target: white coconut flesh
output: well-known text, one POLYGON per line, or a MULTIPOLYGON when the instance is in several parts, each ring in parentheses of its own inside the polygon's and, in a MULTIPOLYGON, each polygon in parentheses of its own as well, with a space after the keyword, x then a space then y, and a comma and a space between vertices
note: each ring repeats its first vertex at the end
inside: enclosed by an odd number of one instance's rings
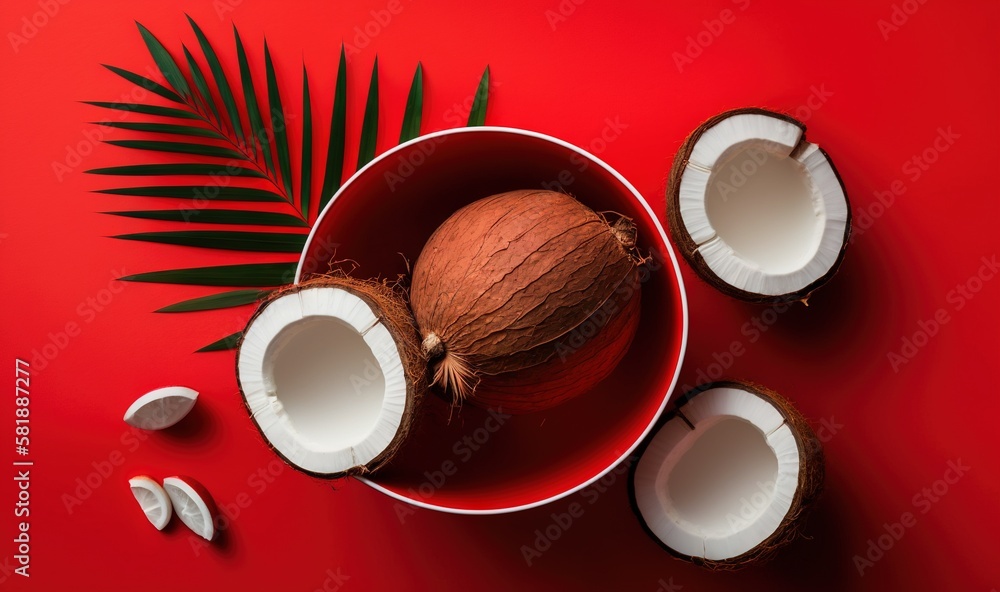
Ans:
POLYGON ((738 388, 714 388, 699 394, 683 406, 679 414, 666 423, 653 438, 637 464, 634 480, 634 492, 637 508, 651 532, 667 546, 683 555, 717 561, 732 559, 754 549, 778 529, 789 510, 798 485, 800 460, 797 443, 791 428, 778 410, 764 399, 738 388))
POLYGON ((704 131, 693 147, 680 181, 679 208, 682 222, 708 268, 724 282, 745 292, 772 296, 796 293, 821 278, 835 265, 844 245, 849 208, 846 196, 835 171, 825 154, 814 144, 802 141, 803 128, 786 120, 760 113, 742 113, 726 118, 704 131))
POLYGON ((379 320, 369 304, 349 291, 336 287, 313 287, 290 293, 270 302, 255 318, 247 328, 238 359, 239 379, 248 407, 266 440, 288 461, 306 471, 319 474, 340 473, 372 461, 390 445, 402 421, 407 397, 406 378, 398 347, 389 331, 379 320))

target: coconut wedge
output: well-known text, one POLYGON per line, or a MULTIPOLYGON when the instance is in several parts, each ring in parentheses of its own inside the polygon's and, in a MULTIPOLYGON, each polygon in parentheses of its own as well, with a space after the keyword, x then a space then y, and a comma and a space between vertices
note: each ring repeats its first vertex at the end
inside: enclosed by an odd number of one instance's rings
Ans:
POLYGON ((250 321, 237 350, 237 377, 248 413, 267 443, 290 465, 312 475, 331 478, 374 471, 391 459, 409 432, 417 400, 426 388, 426 361, 420 353, 420 341, 405 302, 394 290, 382 283, 361 281, 346 277, 322 277, 283 290, 264 302, 250 321))
POLYGON ((216 536, 215 521, 217 510, 215 503, 205 487, 190 477, 182 476, 166 477, 163 482, 163 489, 169 497, 175 513, 185 525, 195 533, 206 540, 210 541, 216 536))
POLYGON ((124 421, 130 425, 144 430, 159 430, 173 426, 186 416, 194 406, 197 400, 198 392, 190 388, 178 386, 170 386, 150 391, 133 402, 124 414, 124 421))
POLYGON ((149 522, 158 530, 162 530, 169 522, 172 515, 172 504, 166 491, 154 480, 147 476, 139 476, 129 479, 129 485, 132 493, 149 522))
POLYGON ((674 556, 711 568, 738 568, 770 558, 775 550, 797 537, 801 517, 821 492, 824 474, 822 445, 802 416, 780 395, 762 387, 743 382, 720 382, 704 385, 684 397, 678 407, 640 450, 640 459, 633 467, 629 486, 633 506, 648 534, 674 556))
POLYGON ((828 154, 805 138, 805 125, 789 116, 763 109, 747 108, 721 113, 702 124, 685 141, 674 160, 667 192, 667 217, 672 236, 682 254, 703 279, 729 296, 752 302, 802 301, 834 275, 843 259, 850 233, 851 208, 841 180, 828 154))

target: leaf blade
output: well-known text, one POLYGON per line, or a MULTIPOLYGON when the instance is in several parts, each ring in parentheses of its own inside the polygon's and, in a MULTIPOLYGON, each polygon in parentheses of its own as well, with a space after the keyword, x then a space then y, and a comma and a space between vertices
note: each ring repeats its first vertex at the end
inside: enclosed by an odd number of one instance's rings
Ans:
POLYGON ((133 103, 94 101, 82 101, 86 104, 102 108, 165 117, 169 117, 194 120, 201 119, 196 113, 188 111, 166 107, 133 103))
POLYGON ((102 126, 133 131, 193 136, 224 140, 226 138, 213 130, 200 127, 161 123, 133 122, 115 121, 102 121, 94 123, 102 126))
POLYGON ((280 253, 300 253, 305 244, 306 235, 299 233, 260 232, 209 230, 185 230, 179 231, 146 232, 115 235, 110 238, 201 248, 240 251, 280 253))
POLYGON ((289 200, 293 201, 293 192, 290 165, 290 159, 287 132, 287 124, 280 96, 280 92, 275 74, 273 63, 267 42, 265 39, 264 49, 266 78, 268 93, 268 100, 271 129, 274 138, 275 150, 283 185, 289 200))
POLYGON ((236 349, 241 338, 244 332, 240 331, 220 339, 197 350, 195 353, 204 353, 218 351, 226 351, 236 349))
POLYGON ((91 174, 125 176, 206 176, 229 177, 266 178, 263 174, 256 170, 232 165, 223 166, 218 164, 190 163, 168 163, 162 164, 128 165, 91 169, 84 172, 91 174))
POLYGON ((285 202, 283 197, 271 191, 263 189, 227 186, 205 185, 171 185, 169 186, 147 186, 103 189, 95 190, 96 193, 127 196, 150 197, 226 201, 267 202, 285 202))
POLYGON ((155 310, 156 313, 171 313, 194 312, 237 307, 254 303, 271 292, 269 290, 247 289, 240 289, 186 300, 155 310))
POLYGON ((197 39, 211 71, 228 117, 229 125, 240 143, 246 142, 243 124, 231 87, 217 55, 214 49, 202 30, 190 16, 185 15, 197 39))
POLYGON ((202 104, 208 107, 220 127, 224 125, 212 94, 202 70, 187 47, 182 45, 187 64, 202 104))
POLYGON ((342 43, 335 88, 334 99, 324 178, 320 197, 319 208, 321 212, 340 186, 343 179, 343 170, 346 142, 346 100, 347 95, 346 76, 346 58, 345 47, 342 43))
POLYGON ((467 124, 467 126, 481 126, 485 124, 485 119, 488 101, 490 78, 490 69, 487 65, 477 88, 467 124))
POLYGON ((137 149, 172 153, 189 154, 246 161, 245 156, 237 151, 223 147, 209 145, 185 143, 162 141, 138 140, 105 140, 106 143, 116 146, 137 149))
POLYGON ((378 96, 379 92, 378 83, 378 59, 376 55, 373 67, 362 125, 357 168, 360 169, 374 158, 376 148, 378 128, 378 96))
POLYGON ((224 209, 194 209, 151 210, 109 211, 104 214, 140 219, 189 223, 220 224, 249 225, 306 228, 310 227, 306 222, 295 216, 280 213, 224 209))
POLYGON ((155 94, 174 102, 186 105, 184 99, 171 90, 154 81, 124 69, 105 64, 104 67, 112 72, 129 81, 155 94))
POLYGON ((423 79, 422 64, 418 62, 408 95, 404 113, 403 122, 399 142, 403 143, 419 136, 422 115, 423 97, 423 79))
POLYGON ((244 100, 253 137, 253 143, 263 154, 266 166, 271 175, 276 175, 274 163, 272 158, 269 139, 262 118, 244 45, 235 26, 234 31, 240 74, 244 96, 244 100))
POLYGON ((310 205, 312 186, 312 162, 313 154, 312 113, 308 75, 303 63, 303 121, 302 154, 300 177, 300 197, 299 210, 305 220, 310 220, 310 205))
POLYGON ((149 52, 163 76, 178 94, 183 97, 192 97, 191 89, 176 62, 162 43, 142 24, 136 21, 137 26, 149 52))
POLYGON ((297 263, 290 263, 266 263, 246 264, 193 268, 148 272, 120 277, 120 281, 229 287, 276 287, 293 281, 297 263))

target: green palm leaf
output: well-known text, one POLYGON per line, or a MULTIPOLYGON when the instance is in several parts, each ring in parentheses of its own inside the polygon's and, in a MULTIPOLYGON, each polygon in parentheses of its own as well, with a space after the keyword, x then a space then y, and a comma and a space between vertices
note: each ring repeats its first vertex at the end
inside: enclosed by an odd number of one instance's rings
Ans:
POLYGON ((158 141, 136 140, 105 140, 106 143, 117 146, 137 149, 172 153, 189 154, 238 160, 246 160, 244 155, 232 149, 211 145, 158 141))
POLYGON ((196 353, 201 353, 219 351, 235 350, 244 332, 240 331, 212 343, 197 350, 196 353))
POLYGON ((223 209, 175 209, 171 210, 147 210, 102 212, 106 214, 132 218, 187 223, 225 224, 271 226, 309 228, 308 223, 298 217, 286 214, 269 212, 223 209))
POLYGON ((111 238, 193 247, 242 251, 286 253, 300 253, 306 241, 306 235, 298 233, 260 232, 235 231, 193 230, 189 231, 176 231, 148 232, 116 235, 111 238))
POLYGON ((199 116, 192 112, 174 108, 133 103, 110 102, 94 101, 83 101, 83 103, 103 108, 166 117, 197 120, 199 116))
POLYGON ((183 74, 170 54, 158 39, 140 23, 136 22, 141 35, 154 61, 165 78, 176 91, 183 97, 191 98, 192 94, 189 86, 183 74))
POLYGON ((310 202, 312 187, 312 158, 313 154, 312 143, 312 112, 308 76, 306 68, 303 63, 303 121, 302 154, 300 178, 300 202, 299 209, 304 219, 310 220, 310 202))
POLYGON ((174 102, 184 104, 184 99, 171 90, 154 81, 121 68, 108 65, 104 65, 108 70, 135 84, 142 87, 151 92, 174 102))
POLYGON ((378 100, 379 89, 378 84, 378 57, 376 56, 373 67, 363 120, 357 167, 359 169, 372 160, 375 154, 377 141, 379 109, 378 100))
POLYGON ((335 88, 334 99, 324 178, 320 196, 319 211, 322 211, 342 182, 343 167, 346 142, 346 98, 347 94, 346 79, 346 60, 345 47, 342 43, 335 88))
POLYGON ((198 91, 196 96, 203 107, 207 107, 206 114, 210 111, 221 128, 224 125, 219 112, 212 95, 206 79, 202 70, 186 46, 182 46, 186 61, 193 80, 198 91))
MULTIPOLYGON (((267 114, 255 88, 246 49, 235 25, 233 29, 241 94, 235 95, 215 50, 200 27, 187 16, 208 68, 204 71, 188 47, 181 43, 184 61, 178 63, 163 44, 143 25, 135 23, 166 85, 121 68, 106 66, 111 72, 177 105, 172 107, 124 102, 87 102, 98 107, 156 117, 200 122, 194 125, 161 122, 103 121, 99 125, 138 132, 182 136, 188 141, 168 141, 137 139, 109 140, 108 144, 144 151, 226 159, 230 162, 149 163, 91 169, 88 173, 123 176, 188 176, 219 177, 212 183, 188 185, 156 185, 98 190, 98 193, 127 196, 289 204, 292 212, 262 211, 242 208, 189 208, 111 211, 105 214, 179 224, 195 223, 303 229, 309 227, 313 189, 314 124, 308 72, 302 64, 303 112, 299 201, 295 204, 295 182, 291 169, 293 157, 280 88, 269 45, 263 42, 267 114), (225 180, 231 178, 264 178, 271 188, 238 187, 225 180), (246 124, 239 109, 242 99, 246 124)), ((271 288, 293 281, 296 266, 294 262, 254 263, 156 271, 125 276, 122 281, 199 285, 242 288, 178 302, 156 311, 168 313, 213 310, 248 305, 266 296, 271 288)), ((113 238, 204 248, 292 254, 301 252, 307 235, 301 232, 230 230, 176 230, 117 235, 113 238)), ((318 207, 321 212, 343 181, 346 144, 347 80, 346 46, 342 44, 334 92, 330 129, 318 207)), ((371 161, 376 154, 379 122, 379 81, 377 56, 372 68, 359 141, 358 169, 371 161)), ((399 142, 419 137, 423 110, 423 67, 418 61, 408 93, 399 142)), ((468 125, 484 125, 489 92, 489 70, 487 66, 476 91, 468 125)), ((242 335, 236 332, 197 351, 218 351, 234 348, 242 335)))
POLYGON ((225 136, 213 130, 192 126, 188 126, 160 123, 126 122, 103 121, 94 123, 102 126, 135 131, 193 136, 225 140, 225 136))
POLYGON ((226 186, 204 185, 200 186, 190 185, 178 185, 176 186, 150 186, 94 190, 96 193, 145 197, 155 197, 189 199, 201 199, 223 201, 271 202, 285 202, 283 196, 268 190, 261 189, 226 186))
POLYGON ((263 154, 266 166, 272 177, 276 175, 267 131, 263 123, 250 69, 244 46, 237 29, 234 25, 234 34, 237 50, 237 56, 244 95, 244 100, 254 140, 251 144, 258 147, 263 154))
POLYGON ((489 83, 490 73, 489 66, 487 66, 481 78, 475 94, 467 125, 470 126, 480 126, 484 125, 489 93, 489 83))
POLYGON ((408 95, 399 142, 403 143, 420 135, 420 128, 422 113, 423 83, 422 64, 418 62, 408 95))
POLYGON ((276 287, 293 281, 297 264, 291 261, 290 263, 264 263, 233 265, 158 271, 129 275, 118 278, 123 281, 192 285, 235 287, 276 287))
POLYGON ((166 313, 193 312, 236 307, 254 303, 269 294, 270 290, 240 289, 187 300, 158 309, 153 312, 166 313))
POLYGON ((279 90, 272 60, 267 43, 265 38, 264 47, 264 53, 270 117, 278 164, 286 194, 291 201, 293 195, 287 132, 287 123, 281 101, 279 90))
POLYGON ((239 113, 232 90, 218 57, 211 44, 201 29, 191 17, 186 15, 189 22, 194 32, 211 71, 228 117, 229 127, 233 130, 238 142, 242 143, 246 142, 242 120, 239 113))
POLYGON ((201 176, 234 177, 265 178, 264 174, 256 170, 231 165, 225 166, 217 164, 189 163, 181 163, 173 164, 128 165, 91 169, 84 172, 91 174, 126 176, 201 176))

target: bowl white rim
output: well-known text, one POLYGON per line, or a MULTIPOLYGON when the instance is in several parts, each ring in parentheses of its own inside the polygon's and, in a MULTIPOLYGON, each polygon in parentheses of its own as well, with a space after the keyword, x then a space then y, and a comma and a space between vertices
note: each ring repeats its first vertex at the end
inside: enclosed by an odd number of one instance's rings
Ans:
POLYGON ((638 190, 615 169, 588 151, 552 136, 524 129, 498 126, 477 126, 443 130, 419 136, 382 153, 358 170, 344 182, 319 214, 308 235, 296 269, 295 283, 299 283, 308 249, 323 218, 354 180, 381 161, 417 143, 440 137, 465 133, 499 132, 526 136, 547 141, 574 152, 604 169, 622 184, 639 202, 655 225, 670 260, 680 296, 682 324, 681 341, 676 363, 669 387, 663 396, 658 409, 637 439, 614 461, 589 479, 569 489, 544 499, 522 505, 499 508, 481 509, 459 508, 435 504, 401 495, 365 477, 358 477, 359 481, 392 498, 418 507, 447 513, 469 515, 487 515, 511 513, 542 506, 568 496, 583 489, 604 476, 620 464, 644 441, 659 419, 676 387, 686 351, 689 325, 687 298, 682 275, 675 252, 658 217, 638 190))

